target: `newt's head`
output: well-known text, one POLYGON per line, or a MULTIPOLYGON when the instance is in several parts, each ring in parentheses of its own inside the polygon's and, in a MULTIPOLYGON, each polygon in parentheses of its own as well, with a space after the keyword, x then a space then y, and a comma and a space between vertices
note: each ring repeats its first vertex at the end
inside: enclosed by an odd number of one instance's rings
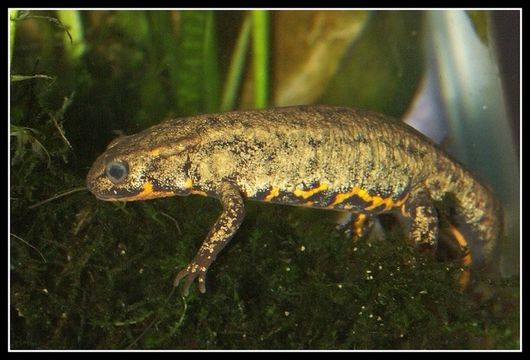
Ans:
POLYGON ((184 196, 190 193, 192 186, 192 182, 188 174, 189 168, 189 150, 196 142, 196 138, 187 136, 170 138, 163 133, 160 128, 154 127, 135 135, 119 137, 111 142, 104 153, 98 157, 92 166, 87 176, 87 188, 99 199, 109 201, 132 201, 179 195, 184 196))

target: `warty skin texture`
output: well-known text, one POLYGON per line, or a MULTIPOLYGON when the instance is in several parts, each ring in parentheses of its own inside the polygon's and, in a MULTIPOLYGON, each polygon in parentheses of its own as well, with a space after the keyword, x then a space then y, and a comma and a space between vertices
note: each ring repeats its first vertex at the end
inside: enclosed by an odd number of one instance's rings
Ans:
MULTIPOLYGON (((235 233, 244 218, 244 199, 349 212, 354 214, 354 238, 366 233, 363 228, 376 215, 396 209, 411 220, 410 237, 419 249, 436 250, 438 234, 438 216, 435 204, 450 197, 454 199, 454 214, 445 214, 455 226, 468 226, 474 236, 471 243, 454 228, 456 239, 467 273, 471 264, 471 246, 475 258, 490 258, 495 242, 501 231, 501 209, 491 192, 471 174, 419 132, 398 121, 377 113, 332 106, 297 106, 273 109, 208 114, 166 121, 136 134, 115 139, 95 162, 86 178, 88 187, 99 199, 110 201, 130 201, 177 195, 199 194, 218 198, 223 205, 223 211, 193 261, 177 275, 175 283, 186 277, 185 293, 196 277, 203 292, 206 271, 217 255, 235 233), (117 162, 126 166, 126 179, 112 182, 107 172, 109 165, 117 162)), ((461 280, 461 287, 465 288, 468 280, 461 280)))

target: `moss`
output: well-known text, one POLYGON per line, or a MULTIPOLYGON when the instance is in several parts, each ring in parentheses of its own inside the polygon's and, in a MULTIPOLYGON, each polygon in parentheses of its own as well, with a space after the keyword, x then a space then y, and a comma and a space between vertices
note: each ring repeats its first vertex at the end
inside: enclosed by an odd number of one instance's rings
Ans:
MULTIPOLYGON (((169 297, 172 277, 190 260, 220 209, 214 201, 197 197, 161 200, 123 205, 101 204, 85 194, 41 210, 31 231, 39 233, 40 237, 25 233, 20 236, 42 241, 32 244, 41 250, 46 263, 23 243, 12 241, 12 344, 14 348, 84 348, 117 349, 128 348, 207 349, 459 349, 518 347, 518 279, 490 282, 476 274, 474 288, 490 294, 480 300, 475 293, 461 295, 457 292, 455 278, 460 270, 455 264, 438 262, 419 255, 402 239, 401 232, 390 233, 385 241, 360 241, 354 244, 327 222, 300 222, 295 225, 289 220, 301 210, 271 205, 249 204, 247 220, 232 242, 210 269, 207 279, 207 293, 202 296, 194 286, 188 299, 182 298, 178 290, 169 297), (171 214, 181 228, 181 234, 171 219, 152 215, 159 213, 171 214), (62 211, 68 206, 77 212, 62 211)), ((321 212, 310 210, 304 216, 309 218, 321 212)))

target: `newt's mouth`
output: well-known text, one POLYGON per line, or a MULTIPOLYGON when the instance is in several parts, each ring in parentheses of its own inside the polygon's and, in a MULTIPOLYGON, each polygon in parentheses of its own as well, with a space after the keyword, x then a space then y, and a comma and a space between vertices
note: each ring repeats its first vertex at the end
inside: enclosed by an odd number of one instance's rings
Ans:
POLYGON ((135 192, 131 192, 126 190, 116 190, 118 189, 104 190, 100 189, 92 184, 87 183, 88 190, 94 195, 97 199, 105 201, 128 201, 129 198, 137 196, 141 190, 135 192))
POLYGON ((94 193, 97 199, 105 201, 131 201, 131 199, 136 195, 126 194, 110 194, 94 193))
POLYGON ((106 201, 135 201, 152 199, 173 196, 177 195, 177 193, 170 191, 166 191, 158 189, 154 186, 152 182, 149 181, 143 184, 142 188, 133 191, 126 189, 111 189, 107 191, 96 191, 88 185, 89 190, 95 195, 98 199, 106 201))

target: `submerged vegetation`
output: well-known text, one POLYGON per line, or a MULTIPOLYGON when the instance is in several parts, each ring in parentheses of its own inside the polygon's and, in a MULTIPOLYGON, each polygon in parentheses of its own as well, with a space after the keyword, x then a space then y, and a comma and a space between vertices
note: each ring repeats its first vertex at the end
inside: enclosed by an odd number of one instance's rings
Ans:
MULTIPOLYGON (((266 107, 278 102, 278 83, 270 73, 279 67, 274 55, 278 13, 262 11, 19 11, 11 13, 10 216, 10 340, 12 349, 517 349, 519 345, 519 278, 504 279, 477 271, 470 293, 459 294, 454 282, 461 270, 456 263, 435 261, 417 254, 393 219, 382 219, 386 240, 353 242, 330 221, 334 214, 315 210, 249 203, 245 223, 208 272, 206 294, 199 294, 195 284, 187 299, 171 286, 174 275, 189 262, 221 209, 214 199, 195 196, 129 203, 108 203, 96 200, 88 191, 80 191, 90 164, 112 139, 122 133, 130 134, 166 118, 245 107, 266 107)), ((353 42, 363 47, 366 58, 345 59, 332 75, 313 83, 326 84, 309 98, 344 99, 340 77, 346 72, 359 78, 360 104, 397 115, 405 111, 420 81, 422 57, 418 37, 410 38, 411 28, 419 34, 422 20, 420 12, 353 13, 336 16, 331 23, 340 23, 340 16, 359 23, 351 29, 343 49, 329 49, 343 55, 353 42), (392 41, 406 45, 395 57, 401 76, 408 80, 384 89, 385 97, 373 95, 387 82, 380 78, 369 88, 365 72, 357 67, 388 52, 373 45, 382 35, 372 31, 391 33, 392 41)), ((380 76, 392 77, 393 72, 387 68, 380 76)), ((324 26, 317 31, 342 31, 324 26)))

